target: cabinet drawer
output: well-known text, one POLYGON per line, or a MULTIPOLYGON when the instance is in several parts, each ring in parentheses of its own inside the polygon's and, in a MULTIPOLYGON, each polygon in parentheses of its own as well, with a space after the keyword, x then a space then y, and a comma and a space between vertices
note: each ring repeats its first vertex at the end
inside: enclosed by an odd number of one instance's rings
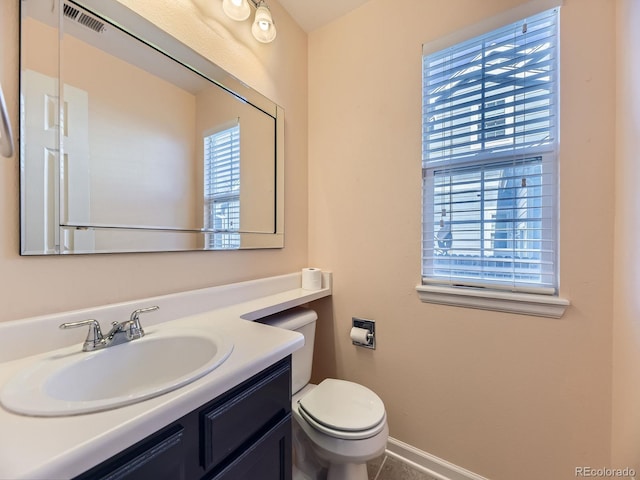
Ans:
POLYGON ((77 477, 73 480, 144 480, 148 479, 161 480, 186 480, 186 475, 184 463, 185 451, 185 441, 184 428, 180 425, 175 425, 143 441, 77 477))
POLYGON ((264 435, 277 424, 290 414, 290 365, 288 361, 284 363, 279 363, 276 368, 265 373, 264 377, 255 384, 236 393, 230 398, 225 398, 223 402, 214 404, 211 408, 203 411, 201 415, 201 431, 203 436, 201 444, 203 447, 201 459, 204 469, 208 470, 224 461, 231 462, 252 442, 264 435))

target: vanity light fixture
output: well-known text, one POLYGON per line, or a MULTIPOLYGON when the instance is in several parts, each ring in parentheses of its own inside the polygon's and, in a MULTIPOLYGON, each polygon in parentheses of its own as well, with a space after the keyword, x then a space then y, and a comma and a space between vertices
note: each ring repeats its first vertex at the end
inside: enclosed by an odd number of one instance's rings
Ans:
POLYGON ((262 43, 271 43, 275 38, 277 33, 274 22, 269 9, 264 0, 223 0, 222 4, 223 10, 228 17, 237 21, 245 21, 250 15, 250 8, 249 1, 256 9, 256 11, 251 30, 255 39, 262 43))
POLYGON ((223 10, 226 15, 230 18, 236 21, 244 21, 249 17, 251 12, 248 0, 223 0, 222 5, 223 10))

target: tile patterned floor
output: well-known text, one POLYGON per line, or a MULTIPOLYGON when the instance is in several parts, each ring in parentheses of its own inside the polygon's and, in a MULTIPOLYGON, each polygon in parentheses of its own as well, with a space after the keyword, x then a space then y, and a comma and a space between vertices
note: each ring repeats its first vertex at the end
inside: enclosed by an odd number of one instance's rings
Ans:
POLYGON ((411 467, 411 466, 391 456, 383 454, 383 455, 367 463, 369 480, 436 480, 435 478, 411 467))

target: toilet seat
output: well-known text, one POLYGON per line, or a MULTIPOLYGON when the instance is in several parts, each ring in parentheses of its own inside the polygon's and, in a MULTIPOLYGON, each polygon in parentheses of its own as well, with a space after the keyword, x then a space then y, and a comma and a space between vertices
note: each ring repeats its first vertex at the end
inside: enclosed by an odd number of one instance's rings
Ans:
POLYGON ((369 389, 356 383, 334 379, 326 379, 298 401, 300 415, 315 429, 330 436, 341 439, 363 439, 371 437, 381 432, 386 424, 386 414, 383 402, 376 394, 369 389))

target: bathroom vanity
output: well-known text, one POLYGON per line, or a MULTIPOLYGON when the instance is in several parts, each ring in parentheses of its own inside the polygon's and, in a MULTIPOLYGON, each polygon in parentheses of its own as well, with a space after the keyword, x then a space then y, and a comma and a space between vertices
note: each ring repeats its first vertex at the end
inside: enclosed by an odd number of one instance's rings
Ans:
MULTIPOLYGON (((219 366, 194 381, 169 392, 116 408, 74 415, 36 416, 14 413, 3 406, 0 410, 0 478, 23 479, 172 479, 291 478, 291 384, 290 355, 305 343, 300 334, 252 321, 331 295, 331 275, 325 272, 321 290, 311 291, 300 288, 301 277, 299 273, 76 311, 4 323, 0 324, 0 393, 13 378, 50 356, 87 355, 81 351, 85 329, 60 330, 58 324, 94 318, 104 325, 125 319, 134 309, 158 304, 159 310, 141 319, 148 337, 153 338, 154 332, 210 330, 233 343, 232 352, 219 366)), ((101 368, 94 376, 108 382, 116 373, 101 368)))
POLYGON ((214 480, 251 478, 291 480, 291 365, 289 356, 221 396, 186 415, 157 432, 81 475, 74 480, 121 479, 147 479, 163 480, 198 479, 205 478, 214 480))

